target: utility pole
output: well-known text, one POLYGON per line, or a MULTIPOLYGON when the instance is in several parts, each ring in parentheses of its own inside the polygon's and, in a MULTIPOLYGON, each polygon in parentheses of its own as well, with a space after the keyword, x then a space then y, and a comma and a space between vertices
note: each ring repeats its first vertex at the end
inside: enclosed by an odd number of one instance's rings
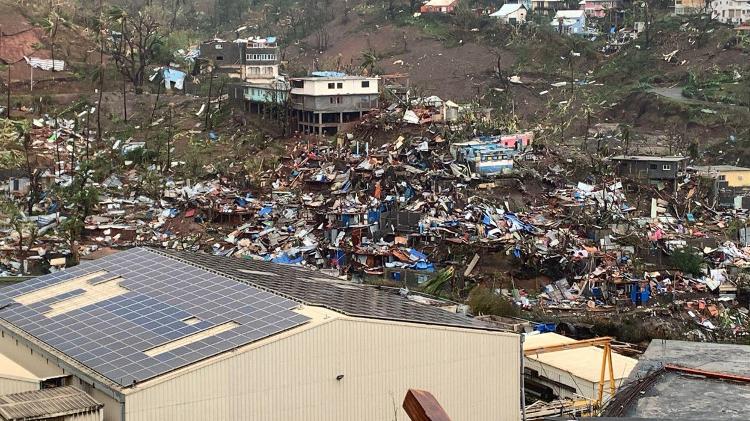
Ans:
POLYGON ((8 71, 7 78, 8 76, 7 91, 7 103, 6 116, 9 120, 11 116, 11 66, 9 63, 8 67, 8 71))
POLYGON ((99 20, 100 52, 99 79, 99 87, 97 109, 97 143, 101 145, 102 141, 101 109, 103 96, 104 63, 104 29, 103 24, 104 20, 103 11, 102 0, 99 0, 99 20))
POLYGON ((170 102, 168 109, 168 122, 169 120, 168 126, 167 149, 167 160, 165 170, 167 173, 171 168, 171 147, 173 132, 173 122, 172 118, 173 116, 173 108, 174 104, 170 102))
POLYGON ((207 101, 207 105, 205 121, 205 129, 206 131, 210 130, 210 125, 211 103, 212 89, 214 74, 214 69, 213 64, 210 71, 209 88, 207 101))

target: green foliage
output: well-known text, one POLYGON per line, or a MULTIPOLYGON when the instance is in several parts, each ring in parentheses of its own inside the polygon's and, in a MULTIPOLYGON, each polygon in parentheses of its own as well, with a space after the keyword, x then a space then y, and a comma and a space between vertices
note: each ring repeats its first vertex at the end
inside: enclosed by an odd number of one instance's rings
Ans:
POLYGON ((685 273, 695 275, 700 275, 704 261, 703 257, 696 250, 685 248, 674 251, 670 257, 671 264, 677 269, 685 273))
POLYGON ((446 285, 453 279, 454 275, 454 267, 450 266, 439 271, 436 276, 425 283, 422 287, 423 291, 428 294, 435 295, 439 295, 444 290, 446 285))
POLYGON ((28 131, 29 127, 28 122, 24 121, 17 121, 5 119, 0 119, 0 168, 17 168, 22 165, 24 156, 23 153, 23 142, 24 134, 28 131))
POLYGON ((747 87, 747 83, 741 83, 750 78, 748 73, 743 74, 742 69, 734 66, 723 68, 714 67, 702 74, 697 74, 693 72, 689 72, 687 82, 682 92, 685 97, 707 101, 741 105, 750 105, 750 88, 747 87))
POLYGON ((497 294, 489 288, 479 285, 472 289, 468 298, 468 304, 474 314, 493 315, 511 317, 519 315, 519 311, 509 299, 497 294))

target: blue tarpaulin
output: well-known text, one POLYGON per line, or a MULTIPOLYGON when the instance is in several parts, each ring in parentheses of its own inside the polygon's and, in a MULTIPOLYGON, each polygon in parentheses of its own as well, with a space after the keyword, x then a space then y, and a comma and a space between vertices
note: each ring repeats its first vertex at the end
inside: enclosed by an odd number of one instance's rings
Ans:
POLYGON ((297 257, 291 257, 287 254, 285 253, 271 260, 273 263, 290 264, 297 264, 302 262, 303 261, 303 257, 301 255, 297 257))
POLYGON ((273 208, 271 207, 264 207, 260 209, 258 213, 259 216, 266 216, 271 214, 273 210, 273 208))
POLYGON ((186 73, 175 69, 169 68, 164 68, 162 71, 163 80, 167 89, 176 88, 174 89, 182 90, 184 86, 184 81, 186 77, 186 73))
POLYGON ((313 71, 315 72, 311 72, 311 76, 316 77, 323 77, 338 78, 342 78, 346 76, 346 74, 341 72, 329 71, 313 71))
POLYGON ((378 210, 369 210, 368 213, 367 217, 368 219, 368 223, 372 224, 379 221, 380 217, 380 211, 378 210))
POLYGON ((541 323, 535 325, 534 328, 535 331, 539 331, 540 333, 555 332, 556 328, 556 324, 554 323, 541 323))
POLYGON ((514 214, 508 212, 503 215, 507 223, 509 223, 511 232, 519 231, 523 231, 529 233, 533 233, 537 230, 533 225, 526 223, 522 221, 514 214))

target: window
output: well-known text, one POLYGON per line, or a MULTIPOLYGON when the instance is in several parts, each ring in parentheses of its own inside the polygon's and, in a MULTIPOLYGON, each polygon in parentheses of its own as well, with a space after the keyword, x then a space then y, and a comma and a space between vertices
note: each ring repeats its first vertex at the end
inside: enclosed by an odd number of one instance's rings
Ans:
POLYGON ((663 164, 662 169, 664 171, 670 171, 671 169, 671 164, 663 164))
POLYGON ((333 83, 328 83, 328 89, 335 89, 335 84, 333 83))
POLYGON ((304 88, 304 81, 302 80, 293 80, 292 83, 291 82, 293 88, 304 88))
POLYGON ((343 87, 343 83, 339 82, 336 87, 338 89, 342 89, 343 87))
POLYGON ((246 54, 246 60, 251 61, 275 61, 276 59, 276 55, 274 54, 246 54))
POLYGON ((224 60, 223 56, 216 56, 216 61, 222 61, 224 60))
POLYGON ((726 181, 726 176, 724 175, 719 175, 718 178, 719 181, 726 181))
POLYGON ((215 47, 216 50, 220 50, 224 48, 223 47, 221 44, 216 44, 215 47))
POLYGON ((657 169, 657 165, 655 164, 650 164, 649 167, 650 170, 655 170, 657 169))
POLYGON ((370 82, 368 81, 362 81, 361 83, 361 87, 364 88, 369 88, 370 84, 370 82))
POLYGON ((743 177, 742 175, 738 175, 737 178, 738 181, 743 181, 743 177))

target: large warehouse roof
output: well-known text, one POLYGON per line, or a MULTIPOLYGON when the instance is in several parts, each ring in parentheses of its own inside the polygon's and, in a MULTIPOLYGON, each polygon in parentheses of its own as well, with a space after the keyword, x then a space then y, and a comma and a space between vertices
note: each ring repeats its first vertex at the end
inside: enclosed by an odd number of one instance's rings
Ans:
POLYGON ((463 327, 488 329, 487 325, 466 316, 421 304, 408 300, 391 291, 372 286, 351 283, 296 266, 284 265, 254 260, 232 258, 187 252, 167 251, 158 251, 202 267, 211 269, 221 274, 282 295, 308 305, 323 307, 349 316, 463 327))
POLYGON ((414 302, 389 291, 342 281, 313 271, 278 264, 190 253, 167 252, 143 248, 135 248, 80 265, 65 271, 40 277, 0 289, 0 318, 26 334, 52 352, 56 351, 76 363, 123 387, 129 386, 307 323, 312 319, 293 309, 302 304, 322 307, 350 316, 485 329, 486 325, 464 316, 414 302))
POLYGON ((308 321, 307 317, 292 311, 298 303, 271 293, 145 249, 132 249, 64 271, 29 280, 0 290, 0 317, 55 349, 122 386, 145 380, 292 328, 308 321))

